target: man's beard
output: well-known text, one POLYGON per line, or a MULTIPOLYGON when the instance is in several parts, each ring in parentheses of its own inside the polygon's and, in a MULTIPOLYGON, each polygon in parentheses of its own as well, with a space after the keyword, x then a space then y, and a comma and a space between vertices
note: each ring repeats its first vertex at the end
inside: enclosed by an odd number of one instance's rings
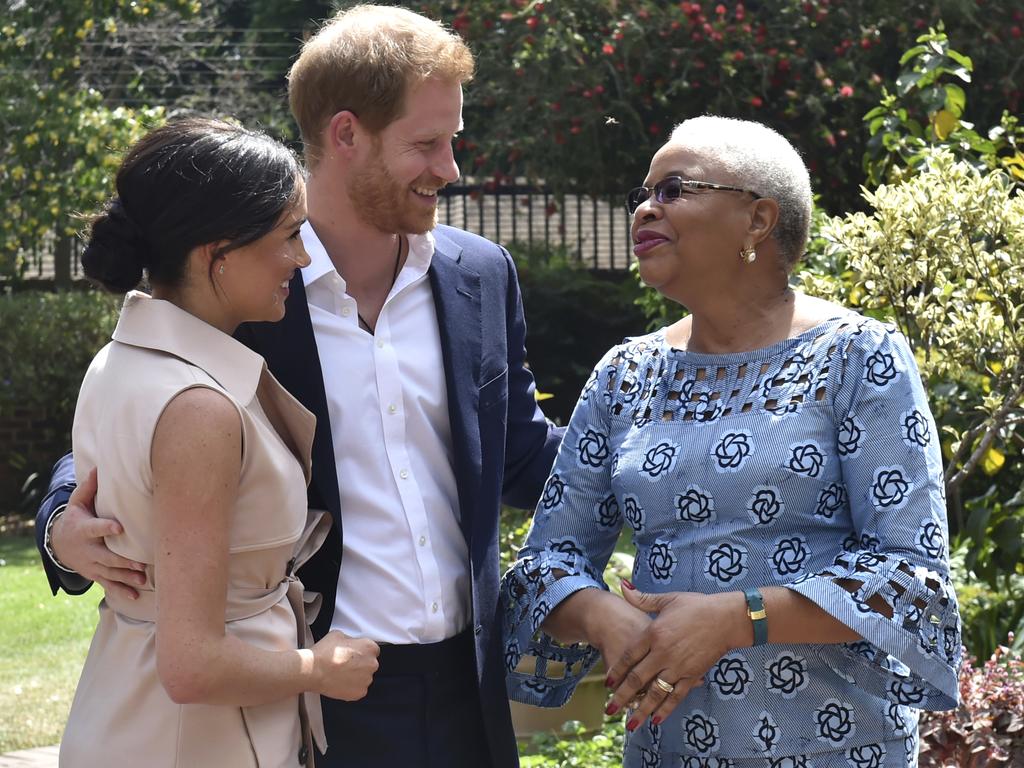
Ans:
MULTIPOLYGON (((366 167, 353 175, 348 185, 349 196, 357 216, 381 232, 400 234, 421 234, 433 229, 437 222, 437 205, 430 210, 414 208, 408 204, 407 196, 413 194, 408 185, 403 185, 396 181, 385 165, 379 151, 376 151, 366 167)), ((443 185, 435 178, 423 186, 439 187, 443 185)))

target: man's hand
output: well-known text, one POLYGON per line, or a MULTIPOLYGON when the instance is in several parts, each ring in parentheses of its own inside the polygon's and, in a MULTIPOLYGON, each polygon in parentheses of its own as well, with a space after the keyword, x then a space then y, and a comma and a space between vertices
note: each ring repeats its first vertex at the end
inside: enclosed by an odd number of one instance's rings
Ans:
POLYGON ((104 536, 121 534, 124 528, 115 520, 96 517, 94 505, 97 488, 97 471, 93 469, 85 480, 76 487, 69 500, 67 507, 54 524, 51 533, 51 543, 54 553, 61 564, 85 578, 100 584, 108 594, 116 595, 134 600, 139 596, 135 587, 145 584, 144 565, 113 553, 104 542, 104 536))

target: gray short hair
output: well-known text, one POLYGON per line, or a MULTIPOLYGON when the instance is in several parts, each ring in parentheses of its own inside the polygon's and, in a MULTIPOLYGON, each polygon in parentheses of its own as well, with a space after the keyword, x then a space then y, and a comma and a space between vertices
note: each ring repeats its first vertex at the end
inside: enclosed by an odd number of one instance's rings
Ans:
POLYGON ((729 179, 715 178, 706 181, 734 184, 776 201, 779 207, 779 217, 772 236, 776 239, 788 270, 803 256, 808 242, 812 209, 812 196, 808 171, 798 152, 786 138, 774 130, 758 122, 715 116, 705 115, 686 120, 675 127, 669 140, 669 144, 679 144, 709 160, 728 174, 729 179))

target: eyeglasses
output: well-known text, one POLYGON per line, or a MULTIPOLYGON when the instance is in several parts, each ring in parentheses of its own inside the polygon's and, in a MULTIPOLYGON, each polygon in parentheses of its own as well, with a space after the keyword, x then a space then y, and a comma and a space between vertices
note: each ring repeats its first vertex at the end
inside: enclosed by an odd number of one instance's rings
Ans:
POLYGON ((637 208, 651 197, 652 193, 658 203, 663 204, 677 200, 685 194, 691 194, 702 189, 722 191, 732 191, 750 194, 756 199, 761 199, 760 195, 752 191, 736 187, 688 179, 676 176, 669 176, 656 183, 652 188, 642 186, 634 188, 627 193, 626 206, 630 215, 634 214, 637 208))

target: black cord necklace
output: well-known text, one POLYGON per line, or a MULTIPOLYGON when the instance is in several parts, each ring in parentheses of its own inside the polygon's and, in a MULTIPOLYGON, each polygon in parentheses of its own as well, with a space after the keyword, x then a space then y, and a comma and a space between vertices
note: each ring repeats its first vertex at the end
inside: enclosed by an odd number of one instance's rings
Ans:
MULTIPOLYGON (((398 234, 398 246, 395 259, 395 264, 393 273, 391 286, 389 288, 389 292, 396 282, 400 269, 402 245, 402 237, 398 234)), ((375 326, 371 327, 369 323, 365 320, 361 314, 357 310, 357 316, 360 324, 366 331, 372 335, 375 333, 375 326)))

